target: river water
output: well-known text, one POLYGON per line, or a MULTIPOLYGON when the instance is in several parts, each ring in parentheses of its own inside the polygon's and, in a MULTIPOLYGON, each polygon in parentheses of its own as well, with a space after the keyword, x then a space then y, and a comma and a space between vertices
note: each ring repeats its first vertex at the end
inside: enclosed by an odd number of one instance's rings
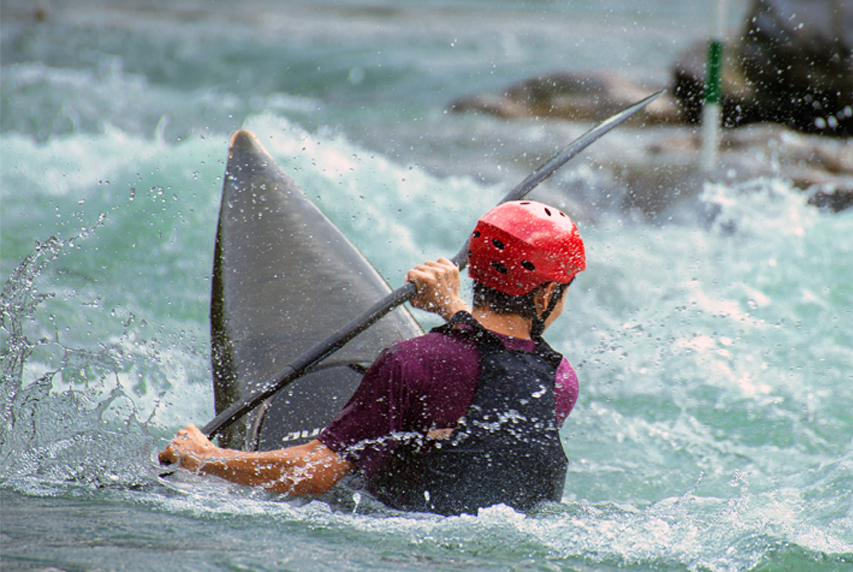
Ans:
MULTIPOLYGON (((407 268, 425 258, 455 253, 476 218, 542 161, 590 126, 581 123, 499 119, 447 112, 451 100, 549 71, 606 69, 653 87, 665 85, 676 53, 709 30, 713 9, 701 1, 650 0, 573 3, 544 1, 206 2, 127 1, 25 2, 3 0, 1 33, 0 190, 2 194, 2 440, 0 444, 0 566, 4 570, 833 570, 853 570, 853 244, 853 212, 820 212, 784 176, 732 177, 697 185, 689 199, 653 218, 619 206, 621 159, 665 167, 641 150, 665 128, 619 128, 532 194, 574 213, 588 247, 589 267, 569 292, 567 310, 547 336, 575 365, 581 382, 580 401, 561 432, 571 464, 562 503, 528 516, 497 506, 473 516, 448 518, 392 512, 343 486, 321 499, 295 501, 187 474, 161 480, 153 456, 185 423, 205 424, 213 415, 207 323, 214 234, 229 134, 246 126, 396 288, 407 268)), ((773 153, 759 146, 749 152, 772 173, 773 153)), ((744 8, 731 7, 731 26, 735 28, 744 8)), ((436 322, 427 315, 416 315, 427 328, 436 322)))

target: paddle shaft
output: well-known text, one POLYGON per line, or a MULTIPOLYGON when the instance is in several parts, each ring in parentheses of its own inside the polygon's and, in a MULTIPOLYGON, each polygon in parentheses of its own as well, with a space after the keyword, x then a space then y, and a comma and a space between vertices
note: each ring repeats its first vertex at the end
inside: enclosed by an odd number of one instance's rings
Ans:
MULTIPOLYGON (((411 299, 416 294, 416 287, 408 282, 384 298, 326 338, 315 345, 270 378, 258 384, 254 393, 237 401, 220 413, 201 429, 210 438, 286 386, 305 374, 308 370, 339 349, 399 305, 411 299)), ((498 204, 521 199, 564 164, 606 133, 629 118, 664 92, 659 91, 604 121, 578 138, 540 167, 506 195, 498 204)), ((462 270, 467 264, 468 240, 452 260, 462 270)))

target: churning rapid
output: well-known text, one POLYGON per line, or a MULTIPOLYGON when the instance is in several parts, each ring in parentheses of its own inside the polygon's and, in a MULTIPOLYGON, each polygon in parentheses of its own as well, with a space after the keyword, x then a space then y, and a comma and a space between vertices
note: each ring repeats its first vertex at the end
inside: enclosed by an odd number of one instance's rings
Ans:
MULTIPOLYGON (((853 244, 853 214, 816 209, 778 166, 785 149, 805 147, 809 137, 789 130, 770 142, 753 136, 712 182, 691 172, 689 156, 666 150, 692 137, 692 127, 619 127, 531 194, 574 215, 588 248, 588 267, 568 292, 566 311, 546 336, 577 368, 581 396, 560 434, 571 465, 561 504, 527 516, 498 505, 473 516, 449 517, 395 512, 344 486, 320 499, 297 501, 184 473, 162 480, 154 457, 178 428, 213 417, 208 325, 213 247, 229 135, 245 126, 395 288, 410 267, 426 258, 455 254, 476 219, 541 162, 587 129, 590 123, 448 113, 448 103, 460 95, 499 89, 525 77, 558 69, 608 69, 661 86, 672 58, 703 29, 704 3, 655 0, 576 7, 545 2, 333 3, 303 8, 269 1, 219 5, 117 2, 44 3, 37 18, 28 3, 3 2, 0 161, 2 204, 2 371, 0 447, 1 557, 2 569, 126 569, 375 570, 850 570, 853 566, 853 244), (670 199, 649 209, 638 189, 665 188, 670 199)), ((425 328, 436 324, 434 317, 417 313, 425 328)))

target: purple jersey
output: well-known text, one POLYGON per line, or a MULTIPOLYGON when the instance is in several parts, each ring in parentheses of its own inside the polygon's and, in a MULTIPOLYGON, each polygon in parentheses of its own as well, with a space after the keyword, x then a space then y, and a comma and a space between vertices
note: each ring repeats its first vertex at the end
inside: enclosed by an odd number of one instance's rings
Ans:
MULTIPOLYGON (((393 435, 401 433, 416 433, 424 435, 432 429, 454 428, 469 407, 477 388, 480 371, 479 353, 473 341, 436 332, 396 343, 381 353, 365 374, 356 392, 334 420, 319 436, 319 440, 369 475, 373 475, 387 460, 394 449, 393 435)), ((563 360, 557 371, 555 383, 555 417, 560 427, 572 409, 578 396, 578 382, 576 374, 567 360, 563 360)), ((536 348, 533 341, 498 335, 508 349, 532 352, 536 348)))

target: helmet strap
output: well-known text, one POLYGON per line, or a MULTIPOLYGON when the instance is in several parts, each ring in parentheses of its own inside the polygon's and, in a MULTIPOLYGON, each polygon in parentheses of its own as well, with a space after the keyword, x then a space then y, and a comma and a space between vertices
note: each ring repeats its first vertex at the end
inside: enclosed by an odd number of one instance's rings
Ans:
POLYGON ((548 317, 544 313, 542 317, 534 318, 531 329, 530 335, 531 339, 536 340, 540 340, 545 329, 545 319, 548 317))

